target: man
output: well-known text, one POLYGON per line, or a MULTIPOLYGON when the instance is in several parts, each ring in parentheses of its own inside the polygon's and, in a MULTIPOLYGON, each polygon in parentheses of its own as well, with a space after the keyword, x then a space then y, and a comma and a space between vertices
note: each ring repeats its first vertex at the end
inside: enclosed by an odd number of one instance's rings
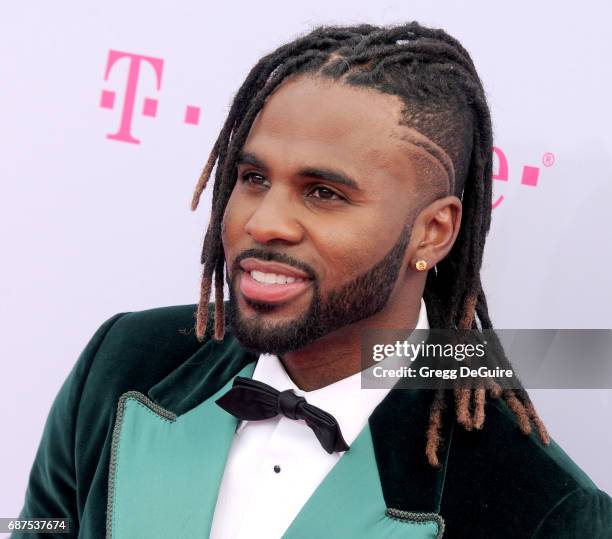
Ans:
POLYGON ((203 248, 203 280, 194 336, 190 328, 195 306, 170 307, 115 316, 101 326, 84 351, 53 405, 31 475, 22 517, 69 517, 73 537, 284 537, 289 538, 424 537, 612 537, 612 501, 551 441, 525 390, 503 390, 494 378, 481 388, 360 390, 360 335, 370 329, 492 328, 479 274, 491 213, 491 122, 482 86, 468 52, 448 34, 413 23, 395 27, 322 27, 274 51, 255 66, 239 90, 196 189, 194 208, 216 164, 212 213, 203 248), (224 280, 229 286, 230 302, 223 302, 224 280), (214 281, 215 303, 208 304, 214 281))

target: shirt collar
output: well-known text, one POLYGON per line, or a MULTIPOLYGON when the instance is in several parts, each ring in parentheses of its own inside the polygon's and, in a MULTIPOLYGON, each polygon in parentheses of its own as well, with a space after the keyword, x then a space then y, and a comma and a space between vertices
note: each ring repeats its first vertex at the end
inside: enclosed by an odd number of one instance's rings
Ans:
MULTIPOLYGON (((291 389, 298 395, 305 397, 308 403, 321 408, 334 416, 338 423, 346 442, 350 445, 361 431, 376 406, 384 399, 391 387, 376 389, 369 388, 361 390, 361 371, 321 388, 311 391, 303 391, 297 387, 288 374, 278 356, 271 354, 260 354, 252 378, 265 383, 280 391, 291 389)), ((419 314, 415 329, 430 329, 426 306, 424 301, 421 297, 419 314)), ((240 432, 246 425, 248 421, 241 421, 236 432, 240 432)))

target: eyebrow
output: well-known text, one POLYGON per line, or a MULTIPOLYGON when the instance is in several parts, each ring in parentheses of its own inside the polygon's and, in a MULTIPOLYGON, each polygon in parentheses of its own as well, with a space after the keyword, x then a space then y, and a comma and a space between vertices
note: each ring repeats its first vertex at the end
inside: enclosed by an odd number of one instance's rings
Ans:
MULTIPOLYGON (((357 181, 346 174, 340 171, 316 167, 306 167, 298 170, 297 175, 306 178, 314 178, 332 183, 340 184, 351 188, 360 192, 361 188, 357 181)), ((241 165, 245 164, 254 166, 268 173, 268 168, 263 160, 251 153, 247 152, 241 151, 238 157, 237 164, 241 165)))

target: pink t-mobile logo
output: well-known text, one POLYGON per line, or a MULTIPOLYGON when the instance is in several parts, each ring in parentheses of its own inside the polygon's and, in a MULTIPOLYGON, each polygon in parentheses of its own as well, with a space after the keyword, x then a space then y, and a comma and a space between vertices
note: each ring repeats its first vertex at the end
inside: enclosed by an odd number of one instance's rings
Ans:
MULTIPOLYGON (((509 182, 509 171, 508 160, 504 152, 498 147, 493 147, 494 163, 498 166, 494 167, 493 180, 509 182)), ((540 168, 526 164, 522 169, 521 178, 521 185, 532 187, 538 187, 540 168)), ((555 155, 547 151, 542 158, 542 162, 545 167, 550 167, 555 163, 555 155)), ((504 199, 504 195, 500 195, 493 203, 492 208, 495 209, 501 204, 504 199)))
MULTIPOLYGON (((112 134, 107 134, 107 138, 114 140, 136 144, 140 144, 140 140, 132 135, 131 128, 141 67, 144 63, 153 68, 156 82, 156 91, 160 91, 163 66, 163 59, 118 51, 110 50, 108 56, 104 80, 108 81, 110 72, 117 61, 125 58, 129 63, 129 67, 123 100, 120 125, 118 131, 112 134)), ((142 112, 143 116, 155 117, 157 113, 158 98, 144 97, 142 112)), ((108 90, 102 90, 100 106, 104 108, 113 109, 115 105, 116 92, 108 90)))
MULTIPOLYGON (((136 99, 142 65, 147 69, 152 68, 155 76, 156 92, 160 92, 164 59, 118 51, 110 49, 106 64, 104 80, 108 81, 110 72, 118 61, 124 59, 128 64, 128 72, 123 99, 120 124, 118 131, 112 134, 107 134, 108 139, 135 144, 140 144, 140 140, 132 135, 132 122, 134 115, 134 109, 136 105, 136 99)), ((198 125, 200 121, 200 106, 187 105, 184 110, 183 123, 189 125, 198 125)), ((159 99, 151 97, 144 97, 141 112, 143 116, 157 117, 159 99)), ((100 106, 107 109, 115 109, 116 92, 111 90, 103 90, 101 95, 100 106)))

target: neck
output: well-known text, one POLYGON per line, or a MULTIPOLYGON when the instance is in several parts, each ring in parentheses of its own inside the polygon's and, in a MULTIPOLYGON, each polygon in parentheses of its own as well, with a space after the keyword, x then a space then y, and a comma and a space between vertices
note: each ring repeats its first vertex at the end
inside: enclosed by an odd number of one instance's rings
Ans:
POLYGON ((374 329, 392 329, 411 330, 415 328, 418 320, 421 298, 420 294, 415 294, 409 298, 403 297, 401 304, 394 304, 390 302, 382 311, 369 318, 339 329, 326 335, 302 349, 285 353, 280 358, 288 374, 295 384, 303 391, 312 391, 321 388, 359 372, 368 365, 362 366, 361 353, 361 336, 363 331, 374 329))

